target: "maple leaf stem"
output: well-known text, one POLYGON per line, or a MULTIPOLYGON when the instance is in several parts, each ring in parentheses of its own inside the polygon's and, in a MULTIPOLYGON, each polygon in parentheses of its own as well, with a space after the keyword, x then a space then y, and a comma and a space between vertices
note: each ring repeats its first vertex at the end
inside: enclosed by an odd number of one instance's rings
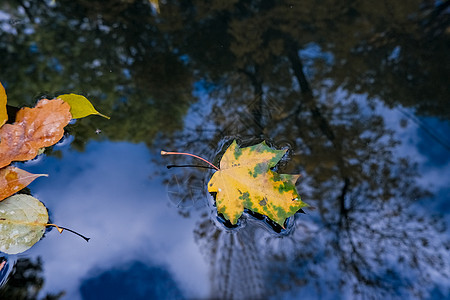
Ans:
POLYGON ((174 152, 161 151, 161 155, 185 155, 194 157, 203 161, 207 163, 212 166, 212 167, 218 171, 219 171, 219 168, 214 165, 205 159, 196 155, 188 153, 174 152))
POLYGON ((48 223, 50 224, 46 224, 46 226, 51 226, 56 227, 59 233, 62 233, 64 229, 65 230, 71 232, 79 236, 88 242, 91 239, 75 231, 71 230, 71 229, 56 225, 57 224, 52 224, 48 223))
POLYGON ((167 169, 173 168, 176 167, 190 167, 203 168, 212 169, 214 168, 210 166, 194 165, 166 165, 167 169))

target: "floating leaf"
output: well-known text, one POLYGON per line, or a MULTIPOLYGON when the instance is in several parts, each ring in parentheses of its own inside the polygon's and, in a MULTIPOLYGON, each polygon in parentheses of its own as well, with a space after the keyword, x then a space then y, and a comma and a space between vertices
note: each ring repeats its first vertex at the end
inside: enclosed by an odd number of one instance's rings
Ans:
POLYGON ((16 116, 16 120, 14 124, 6 124, 0 128, 0 168, 10 164, 13 161, 23 161, 33 159, 38 153, 39 149, 50 146, 56 143, 63 137, 64 131, 64 127, 68 124, 72 117, 69 111, 71 106, 61 100, 53 100, 41 99, 34 108, 24 108, 19 111, 16 116))
POLYGON ((15 254, 23 252, 30 248, 43 237, 48 220, 48 215, 47 210, 41 202, 32 196, 21 194, 20 194, 9 197, 0 203, 0 251, 9 254, 15 254))
POLYGON ((8 166, 0 169, 0 201, 22 189, 28 185, 34 180, 39 177, 44 176, 49 176, 46 174, 32 174, 28 172, 18 168, 12 166, 8 166))
POLYGON ((286 152, 286 150, 276 150, 272 149, 264 142, 250 147, 239 148, 235 140, 225 152, 220 162, 220 170, 214 173, 208 184, 208 191, 211 193, 216 193, 216 203, 218 212, 223 214, 232 224, 236 224, 239 217, 242 215, 244 208, 267 216, 272 220, 283 227, 286 219, 294 214, 303 207, 308 206, 307 204, 301 201, 296 189, 295 184, 300 175, 295 175, 279 174, 271 170, 279 161, 286 152))
POLYGON ((77 119, 82 118, 94 114, 99 115, 105 118, 110 119, 110 117, 102 114, 95 109, 88 99, 83 96, 71 93, 72 94, 66 94, 58 96, 57 98, 61 99, 70 105, 70 111, 73 119, 77 119))
POLYGON ((1 127, 5 124, 8 119, 7 108, 6 109, 7 100, 7 96, 4 88, 0 82, 0 127, 1 127))

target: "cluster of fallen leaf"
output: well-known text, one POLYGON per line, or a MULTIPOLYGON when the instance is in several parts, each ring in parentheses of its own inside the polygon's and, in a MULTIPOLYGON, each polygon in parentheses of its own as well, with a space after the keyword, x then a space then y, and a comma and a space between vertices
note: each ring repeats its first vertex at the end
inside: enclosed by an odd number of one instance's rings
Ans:
POLYGON ((64 136, 64 127, 73 119, 81 118, 91 114, 99 114, 85 97, 73 94, 62 95, 53 100, 41 99, 34 108, 23 108, 16 113, 14 124, 5 124, 8 119, 6 106, 7 97, 4 89, 0 82, 0 192, 0 201, 13 194, 29 184, 37 177, 42 176, 29 173, 12 166, 7 166, 14 161, 26 161, 35 158, 43 148, 51 146, 57 143, 64 136))
POLYGON ((9 164, 15 161, 25 161, 35 158, 45 148, 55 144, 64 136, 64 127, 73 119, 81 118, 91 114, 100 114, 85 97, 73 94, 61 95, 52 100, 42 99, 32 108, 23 108, 18 111, 13 124, 5 124, 8 120, 6 92, 0 82, 0 224, 1 228, 0 235, 0 251, 11 254, 22 252, 29 248, 41 238, 46 226, 54 224, 48 224, 48 214, 44 205, 38 200, 31 196, 18 194, 13 195, 28 185, 38 177, 47 175, 30 173, 9 164))

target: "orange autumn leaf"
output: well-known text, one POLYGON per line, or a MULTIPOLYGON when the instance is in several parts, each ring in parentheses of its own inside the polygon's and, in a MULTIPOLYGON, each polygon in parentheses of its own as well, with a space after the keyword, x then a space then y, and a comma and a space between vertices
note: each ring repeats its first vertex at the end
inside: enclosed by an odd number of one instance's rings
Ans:
POLYGON ((34 180, 39 177, 48 175, 44 174, 32 174, 16 167, 8 166, 0 169, 0 201, 6 198, 22 189, 30 184, 34 180))
POLYGON ((34 108, 24 108, 19 111, 16 116, 16 120, 14 124, 6 124, 0 128, 0 168, 8 165, 13 161, 24 161, 32 159, 38 154, 39 149, 50 146, 56 143, 63 137, 64 131, 64 127, 68 124, 72 117, 70 113, 70 105, 59 99, 51 100, 45 99, 41 99, 34 108))

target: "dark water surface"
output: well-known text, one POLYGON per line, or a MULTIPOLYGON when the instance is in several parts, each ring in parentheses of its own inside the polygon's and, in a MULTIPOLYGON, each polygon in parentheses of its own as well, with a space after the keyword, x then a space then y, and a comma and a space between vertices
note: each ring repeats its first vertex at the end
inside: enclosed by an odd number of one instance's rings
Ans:
POLYGON ((91 238, 88 243, 67 232, 50 231, 29 250, 18 255, 0 255, 8 263, 0 272, 0 299, 58 298, 67 299, 300 299, 450 299, 449 206, 450 183, 449 2, 375 3, 369 0, 347 5, 337 1, 163 1, 159 13, 145 0, 3 1, 0 5, 0 80, 7 90, 9 104, 17 107, 34 105, 37 99, 71 92, 85 95, 110 121, 94 115, 68 125, 66 138, 35 160, 16 165, 31 172, 49 174, 49 178, 39 178, 29 186, 29 192, 47 206, 52 222, 76 230, 91 238), (242 147, 266 141, 275 148, 290 150, 277 171, 302 175, 296 186, 303 200, 315 208, 291 218, 286 230, 279 233, 265 221, 245 213, 237 228, 231 229, 221 222, 205 186, 214 170, 195 168, 166 169, 166 165, 202 164, 188 157, 160 157, 161 149, 198 154, 218 165, 222 153, 235 138, 242 147))

